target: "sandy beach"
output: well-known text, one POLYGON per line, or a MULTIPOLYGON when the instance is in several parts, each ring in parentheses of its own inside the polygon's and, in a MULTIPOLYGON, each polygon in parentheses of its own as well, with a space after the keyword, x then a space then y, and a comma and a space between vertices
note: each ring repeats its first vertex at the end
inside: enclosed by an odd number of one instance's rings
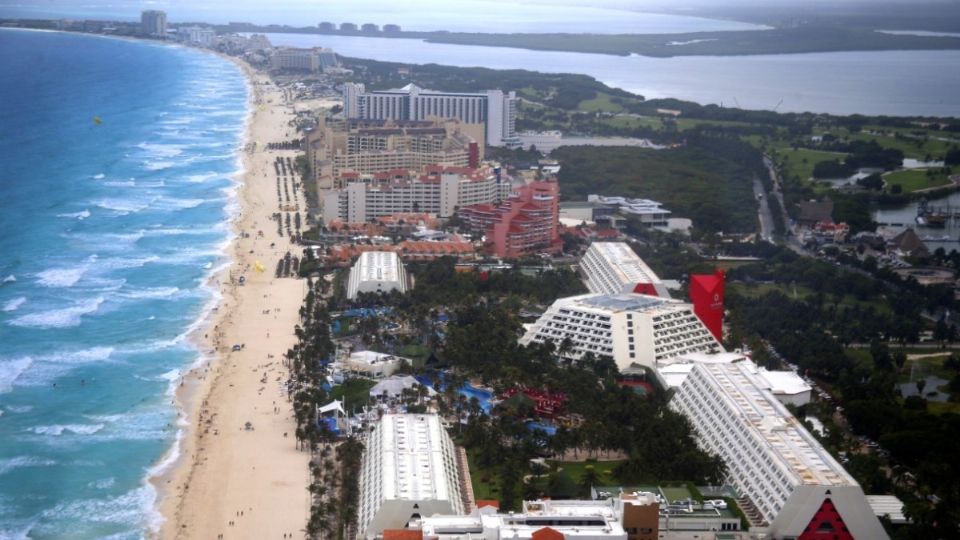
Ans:
POLYGON ((290 140, 297 135, 289 123, 294 111, 267 77, 237 62, 246 71, 251 87, 251 106, 239 190, 240 214, 234 224, 236 236, 229 249, 233 263, 218 279, 223 298, 205 329, 196 338, 207 358, 201 366, 185 374, 176 397, 187 426, 180 445, 180 457, 165 473, 152 479, 159 492, 159 509, 165 520, 159 535, 165 539, 206 538, 300 538, 309 513, 309 454, 296 450, 294 434, 296 427, 283 385, 288 375, 282 363, 283 353, 295 343, 294 331, 305 290, 304 280, 274 277, 277 261, 288 251, 298 254, 288 238, 279 235, 272 214, 279 211, 274 161, 277 156, 294 158, 295 151, 266 151, 266 143, 290 140), (265 270, 258 273, 256 263, 261 262, 265 270))

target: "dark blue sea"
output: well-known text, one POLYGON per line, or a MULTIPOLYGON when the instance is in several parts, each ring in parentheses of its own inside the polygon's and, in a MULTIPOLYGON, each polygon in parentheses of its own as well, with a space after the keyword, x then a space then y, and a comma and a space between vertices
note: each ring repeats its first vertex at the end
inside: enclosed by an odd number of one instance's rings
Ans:
POLYGON ((234 191, 247 108, 247 87, 241 71, 229 61, 198 51, 160 44, 47 32, 0 30, 0 333, 0 538, 140 538, 158 525, 156 494, 148 480, 176 457, 181 421, 172 396, 180 374, 203 357, 188 337, 218 300, 209 277, 227 262, 223 253, 231 235, 229 221, 236 210, 234 191))

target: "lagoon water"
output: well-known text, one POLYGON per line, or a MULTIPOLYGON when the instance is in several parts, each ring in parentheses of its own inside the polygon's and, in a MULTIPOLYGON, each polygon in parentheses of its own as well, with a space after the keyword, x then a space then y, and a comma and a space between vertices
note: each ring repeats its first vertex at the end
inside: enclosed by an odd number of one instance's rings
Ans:
POLYGON ((234 176, 246 114, 247 89, 242 73, 230 62, 193 50, 155 44, 59 33, 0 30, 0 118, 4 119, 0 137, 2 211, 0 217, 0 411, 0 538, 140 538, 157 520, 153 505, 156 493, 146 480, 175 450, 179 423, 171 398, 180 372, 201 357, 185 336, 216 298, 206 286, 208 276, 224 261, 221 251, 229 238, 228 217, 234 209, 234 176))
POLYGON ((267 34, 273 44, 303 47, 318 46, 330 47, 343 56, 417 64, 433 63, 447 65, 587 74, 607 84, 651 98, 673 97, 705 104, 712 103, 747 108, 799 112, 807 111, 838 114, 960 116, 960 77, 956 68, 960 63, 960 51, 886 51, 737 56, 696 56, 661 58, 558 52, 435 43, 420 40, 329 35, 267 34))

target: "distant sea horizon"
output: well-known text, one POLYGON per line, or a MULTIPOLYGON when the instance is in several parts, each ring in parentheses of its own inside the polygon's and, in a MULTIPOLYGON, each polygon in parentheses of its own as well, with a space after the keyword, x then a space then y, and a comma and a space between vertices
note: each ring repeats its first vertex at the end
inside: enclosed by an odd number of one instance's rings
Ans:
POLYGON ((229 224, 236 210, 236 176, 247 114, 247 80, 235 64, 210 54, 178 46, 66 33, 0 29, 0 116, 6 121, 0 144, 5 166, 0 181, 3 204, 0 220, 0 352, 0 538, 140 538, 159 525, 155 490, 147 480, 172 461, 182 425, 172 398, 182 372, 205 358, 188 337, 219 299, 209 277, 227 262, 223 252, 232 235, 229 224))

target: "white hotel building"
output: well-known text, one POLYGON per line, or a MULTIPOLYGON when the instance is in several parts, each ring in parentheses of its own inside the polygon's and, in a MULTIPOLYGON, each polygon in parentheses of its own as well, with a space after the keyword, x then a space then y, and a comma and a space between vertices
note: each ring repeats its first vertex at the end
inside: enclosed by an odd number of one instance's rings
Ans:
POLYGON ((664 298, 670 297, 666 288, 658 277, 634 251, 625 242, 593 242, 580 261, 580 268, 584 278, 584 283, 592 293, 610 294, 629 293, 633 292, 654 295, 664 298))
POLYGON ((797 539, 806 531, 829 535, 816 538, 884 539, 888 537, 870 507, 860 486, 832 457, 768 389, 768 384, 745 362, 696 363, 669 405, 687 417, 696 431, 699 445, 706 451, 721 456, 728 468, 728 478, 741 494, 748 497, 765 521, 771 539, 797 539))
POLYGON ((572 344, 571 350, 564 352, 563 356, 577 360, 589 352, 597 356, 610 356, 621 370, 635 364, 653 368, 659 361, 694 352, 716 352, 722 350, 721 346, 695 314, 691 305, 678 300, 630 293, 612 294, 589 294, 558 299, 527 331, 520 341, 523 345, 553 341, 558 350, 565 339, 569 338, 572 344))
POLYGON ((321 210, 325 221, 337 219, 352 223, 361 223, 381 216, 402 213, 427 213, 449 218, 459 208, 480 204, 490 204, 506 199, 511 193, 511 182, 488 169, 444 168, 438 174, 416 175, 411 176, 408 171, 392 177, 387 173, 380 175, 359 175, 342 189, 327 191, 321 194, 321 210), (379 176, 390 177, 381 180, 379 176))
POLYGON ((456 93, 427 90, 411 84, 399 89, 367 92, 363 84, 345 83, 343 92, 345 118, 388 120, 426 120, 430 118, 456 118, 468 124, 486 124, 486 143, 493 146, 510 146, 518 143, 515 128, 517 102, 515 92, 505 94, 500 90, 489 90, 484 93, 456 93))
POLYGON ((407 275, 402 263, 395 252, 369 251, 362 253, 351 269, 347 287, 347 299, 355 299, 361 292, 374 293, 381 293, 396 290, 403 294, 407 289, 407 275))
POLYGON ((366 440, 360 476, 360 495, 358 517, 359 539, 381 535, 384 529, 402 529, 410 520, 437 514, 460 515, 465 512, 459 485, 459 476, 454 445, 450 437, 442 426, 438 415, 400 414, 385 414, 366 440))

